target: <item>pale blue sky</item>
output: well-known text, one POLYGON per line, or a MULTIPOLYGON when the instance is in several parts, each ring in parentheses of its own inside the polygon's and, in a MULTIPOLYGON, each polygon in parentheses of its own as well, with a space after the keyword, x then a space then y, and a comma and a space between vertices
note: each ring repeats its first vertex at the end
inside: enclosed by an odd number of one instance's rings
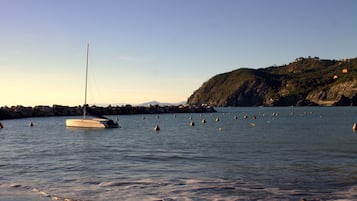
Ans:
POLYGON ((135 104, 155 100, 162 102, 175 102, 184 101, 204 82, 215 75, 242 67, 257 68, 286 64, 299 57, 316 56, 329 59, 353 58, 357 56, 357 1, 351 0, 164 0, 0 0, 0 48, 1 92, 0 105, 37 105, 44 104, 81 105, 84 99, 85 46, 90 42, 89 85, 88 104, 109 104, 126 103, 135 104))

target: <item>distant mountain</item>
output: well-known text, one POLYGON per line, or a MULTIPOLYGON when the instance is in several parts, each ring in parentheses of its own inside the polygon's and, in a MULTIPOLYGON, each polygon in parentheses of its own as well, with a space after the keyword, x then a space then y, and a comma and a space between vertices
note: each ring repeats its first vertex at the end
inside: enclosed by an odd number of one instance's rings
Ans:
POLYGON ((214 106, 283 106, 332 105, 357 105, 357 58, 340 60, 323 60, 316 57, 301 58, 301 57, 287 65, 276 66, 258 69, 253 69, 243 68, 214 76, 206 82, 188 98, 187 104, 208 104, 214 106))
POLYGON ((171 106, 176 105, 174 106, 186 104, 186 101, 183 101, 175 103, 163 103, 153 100, 155 101, 146 102, 138 105, 141 106, 155 105, 164 106, 171 106))
MULTIPOLYGON (((156 106, 154 105, 165 106, 175 106, 182 105, 186 104, 186 101, 183 101, 175 103, 162 103, 154 100, 154 101, 147 102, 139 104, 124 103, 120 103, 108 104, 111 106, 126 106, 124 105, 142 106, 147 107, 149 105, 156 106)), ((107 104, 100 104, 96 103, 98 104, 92 104, 96 106, 100 106, 105 107, 109 105, 107 104)))

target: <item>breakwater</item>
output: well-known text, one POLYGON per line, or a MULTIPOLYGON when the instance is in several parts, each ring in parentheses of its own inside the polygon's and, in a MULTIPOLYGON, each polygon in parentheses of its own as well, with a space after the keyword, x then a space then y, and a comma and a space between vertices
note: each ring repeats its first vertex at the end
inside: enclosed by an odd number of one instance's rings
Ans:
MULTIPOLYGON (((110 105, 105 107, 92 105, 94 106, 87 106, 87 111, 92 115, 115 115, 138 114, 150 114, 173 113, 206 113, 217 112, 213 107, 207 106, 182 105, 174 106, 161 106, 157 105, 149 106, 134 106, 130 105, 120 106, 112 106, 110 105)), ((65 116, 78 116, 83 115, 83 106, 64 106, 60 105, 46 106, 39 106, 29 107, 18 105, 19 106, 4 107, 0 107, 0 120, 5 119, 25 118, 30 117, 65 116)))

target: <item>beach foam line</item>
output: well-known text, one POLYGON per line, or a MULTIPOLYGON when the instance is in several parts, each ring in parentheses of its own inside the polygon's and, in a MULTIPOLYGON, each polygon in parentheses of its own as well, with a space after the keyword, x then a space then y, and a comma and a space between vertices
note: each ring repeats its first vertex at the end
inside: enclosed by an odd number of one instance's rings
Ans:
POLYGON ((11 183, 13 184, 1 185, 1 187, 3 187, 12 188, 29 191, 34 193, 42 197, 47 197, 52 200, 65 201, 84 201, 86 200, 81 200, 65 197, 60 196, 58 195, 52 194, 48 192, 43 191, 35 187, 31 187, 26 185, 22 185, 17 183, 11 183))

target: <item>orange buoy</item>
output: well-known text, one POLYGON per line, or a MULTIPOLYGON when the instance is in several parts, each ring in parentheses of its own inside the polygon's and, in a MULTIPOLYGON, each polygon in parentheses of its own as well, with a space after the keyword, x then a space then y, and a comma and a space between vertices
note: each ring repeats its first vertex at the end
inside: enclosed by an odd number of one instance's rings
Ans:
POLYGON ((357 123, 354 123, 352 127, 352 129, 355 133, 357 130, 357 123))

